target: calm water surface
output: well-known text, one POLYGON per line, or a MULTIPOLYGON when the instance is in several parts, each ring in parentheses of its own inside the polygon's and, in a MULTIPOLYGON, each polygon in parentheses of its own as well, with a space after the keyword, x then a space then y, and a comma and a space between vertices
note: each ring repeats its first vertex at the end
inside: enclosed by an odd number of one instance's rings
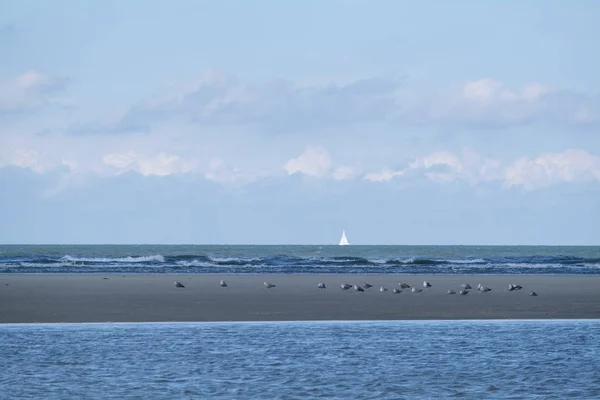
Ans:
POLYGON ((600 321, 456 321, 413 322, 142 324, 86 324, 0 325, 0 397, 8 399, 147 399, 214 398, 282 399, 328 398, 377 399, 453 398, 472 399, 521 399, 525 398, 562 399, 568 398, 599 399, 600 392, 600 321))

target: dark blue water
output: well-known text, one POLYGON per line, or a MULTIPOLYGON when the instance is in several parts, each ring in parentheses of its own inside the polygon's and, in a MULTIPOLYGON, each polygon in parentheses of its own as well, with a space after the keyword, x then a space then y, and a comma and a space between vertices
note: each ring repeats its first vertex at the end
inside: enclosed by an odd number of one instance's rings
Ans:
POLYGON ((488 398, 599 399, 600 393, 600 321, 527 321, 447 322, 310 323, 130 324, 112 324, 0 325, 0 396, 4 399, 172 399, 195 398, 301 399, 309 398, 378 399, 452 398, 475 399, 488 398))
POLYGON ((118 273, 343 273, 374 273, 478 274, 600 274, 600 246, 577 247, 573 246, 211 246, 189 245, 165 246, 147 245, 104 245, 70 246, 51 245, 45 246, 0 245, 0 273, 51 273, 55 272, 118 273))

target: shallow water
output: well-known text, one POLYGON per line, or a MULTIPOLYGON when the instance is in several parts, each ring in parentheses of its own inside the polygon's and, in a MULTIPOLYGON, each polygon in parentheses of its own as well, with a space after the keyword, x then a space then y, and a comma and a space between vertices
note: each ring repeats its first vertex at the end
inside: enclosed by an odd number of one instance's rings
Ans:
POLYGON ((0 273, 91 273, 278 273, 368 273, 383 274, 387 273, 466 274, 600 274, 600 246, 579 247, 573 246, 212 246, 190 245, 78 245, 0 245, 0 273))
POLYGON ((493 398, 600 399, 600 320, 588 321, 460 321, 293 323, 64 324, 34 325, 0 325, 0 391, 2 398, 15 399, 115 398, 122 399, 226 398, 278 399, 330 398, 398 399, 433 398, 457 398, 470 399, 493 398))

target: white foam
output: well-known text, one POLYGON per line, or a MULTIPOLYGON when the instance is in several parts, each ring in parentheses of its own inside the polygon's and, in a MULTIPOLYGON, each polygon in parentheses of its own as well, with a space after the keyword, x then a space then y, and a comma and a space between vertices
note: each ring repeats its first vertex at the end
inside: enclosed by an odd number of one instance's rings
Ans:
POLYGON ((175 264, 179 266, 188 267, 213 267, 216 265, 209 262, 196 260, 192 260, 190 261, 177 261, 175 264))
POLYGON ((90 257, 74 257, 67 255, 61 258, 62 261, 75 262, 104 263, 117 262, 130 263, 153 262, 165 262, 165 258, 161 255, 154 255, 133 257, 129 256, 128 257, 114 258, 90 257))
POLYGON ((455 264, 479 264, 486 263, 486 261, 482 259, 449 259, 445 260, 435 260, 433 261, 439 262, 443 262, 455 264))

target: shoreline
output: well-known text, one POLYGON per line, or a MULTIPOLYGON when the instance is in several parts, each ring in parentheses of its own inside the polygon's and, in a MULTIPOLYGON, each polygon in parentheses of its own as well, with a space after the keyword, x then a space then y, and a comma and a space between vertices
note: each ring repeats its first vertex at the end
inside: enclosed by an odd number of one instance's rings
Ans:
POLYGON ((515 320, 600 320, 600 275, 509 275, 337 274, 131 274, 110 273, 44 273, 0 274, 0 324, 34 323, 137 323, 210 322, 219 323, 242 322, 331 322, 515 320), (491 288, 492 292, 482 293, 472 289, 467 296, 445 294, 447 289, 460 290, 460 283, 468 283, 475 288, 479 282, 491 288), (340 289, 340 283, 360 284, 364 280, 374 285, 363 293, 340 289), (399 294, 391 293, 400 279, 424 291, 412 294, 408 289, 399 294), (508 292, 508 283, 519 283, 524 290, 508 292), (263 281, 273 282, 277 286, 271 289, 264 288, 263 281), (186 288, 175 288, 173 280, 181 281, 186 288), (422 285, 424 279, 434 285, 426 290, 422 285), (218 286, 221 279, 227 280, 228 288, 218 286), (326 283, 327 289, 317 289, 317 282, 326 283), (538 292, 538 297, 529 296, 530 289, 538 292), (380 293, 379 286, 387 287, 388 291, 380 293))
POLYGON ((131 322, 33 322, 0 323, 0 327, 44 326, 48 327, 57 326, 78 326, 82 325, 95 326, 109 325, 124 326, 131 325, 135 326, 144 325, 156 325, 163 326, 180 325, 184 326, 209 325, 246 325, 277 324, 287 325, 306 324, 379 324, 436 324, 457 323, 474 324, 479 323, 490 324, 511 323, 522 324, 543 322, 544 323, 575 323, 579 322, 584 323, 600 323, 600 318, 552 318, 508 319, 402 319, 380 320, 290 320, 260 320, 238 321, 153 321, 131 322))

